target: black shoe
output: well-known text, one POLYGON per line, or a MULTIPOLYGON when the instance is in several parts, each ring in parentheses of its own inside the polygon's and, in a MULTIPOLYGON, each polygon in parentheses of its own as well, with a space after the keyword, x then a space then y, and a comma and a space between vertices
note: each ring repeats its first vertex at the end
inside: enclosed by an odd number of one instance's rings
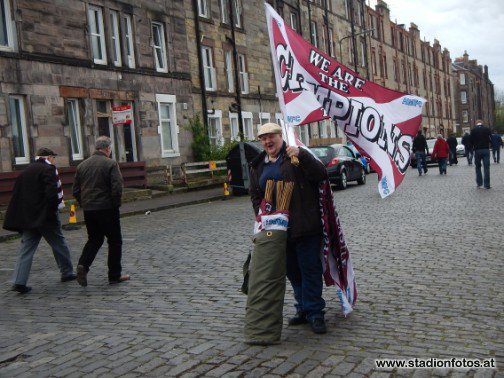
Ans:
POLYGON ((109 279, 109 284, 116 284, 130 280, 130 275, 124 274, 126 275, 121 275, 118 279, 110 280, 109 279))
POLYGON ((25 285, 15 284, 12 286, 12 290, 17 292, 21 294, 25 294, 31 291, 33 289, 30 287, 25 285))
POLYGON ((307 324, 308 322, 308 321, 305 316, 305 315, 297 313, 296 314, 296 315, 288 320, 288 325, 293 326, 304 324, 307 324))
POLYGON ((72 281, 78 278, 76 273, 71 273, 71 274, 64 276, 61 277, 61 282, 65 282, 72 281))
POLYGON ((323 334, 327 332, 325 321, 323 318, 315 318, 310 321, 310 325, 313 332, 317 334, 323 334))
POLYGON ((84 287, 87 286, 87 272, 84 266, 80 265, 78 265, 77 268, 77 277, 76 277, 78 284, 84 287))

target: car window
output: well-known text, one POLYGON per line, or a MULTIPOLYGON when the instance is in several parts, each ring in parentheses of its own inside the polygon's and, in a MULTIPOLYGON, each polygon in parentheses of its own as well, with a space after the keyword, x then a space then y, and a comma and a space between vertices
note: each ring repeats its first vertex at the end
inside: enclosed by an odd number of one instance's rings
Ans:
POLYGON ((428 139, 427 141, 427 145, 429 149, 429 151, 433 149, 434 147, 434 145, 436 141, 436 139, 428 139))
POLYGON ((351 149, 347 146, 343 146, 342 149, 343 149, 346 156, 353 158, 355 158, 355 156, 351 149))
POLYGON ((329 157, 331 153, 331 149, 327 147, 319 147, 321 148, 316 147, 312 147, 311 149, 315 155, 319 158, 324 158, 329 157))

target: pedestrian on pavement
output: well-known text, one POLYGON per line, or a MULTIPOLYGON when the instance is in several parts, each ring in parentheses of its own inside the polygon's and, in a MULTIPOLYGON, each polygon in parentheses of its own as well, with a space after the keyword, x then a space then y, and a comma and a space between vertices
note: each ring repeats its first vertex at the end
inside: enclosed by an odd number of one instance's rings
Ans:
POLYGON ((503 142, 501 136, 499 135, 495 129, 494 129, 491 135, 492 157, 493 155, 494 163, 500 163, 500 149, 503 148, 503 142))
POLYGON ((77 167, 73 188, 73 193, 84 213, 84 218, 87 230, 88 238, 78 262, 77 271, 77 281, 82 286, 87 286, 87 274, 106 236, 108 244, 108 279, 110 284, 118 283, 129 280, 130 275, 122 275, 121 259, 122 255, 122 239, 119 208, 121 204, 123 181, 117 162, 110 158, 112 150, 112 143, 110 137, 100 136, 95 140, 95 153, 77 167))
POLYGON ((491 132, 489 128, 483 125, 483 120, 477 120, 476 125, 471 131, 471 141, 473 148, 477 187, 481 188, 483 184, 485 189, 490 189, 490 152, 489 150, 491 142, 491 132), (482 176, 481 167, 483 163, 483 178, 482 176))
POLYGON ((293 288, 297 314, 289 320, 289 325, 297 325, 309 323, 313 332, 318 333, 326 333, 326 327, 324 316, 325 301, 322 297, 323 285, 323 266, 321 258, 322 232, 322 225, 319 207, 319 184, 326 176, 325 167, 307 150, 294 146, 287 146, 282 137, 282 130, 279 125, 272 123, 266 123, 260 127, 258 136, 264 149, 251 163, 251 177, 250 190, 251 198, 256 217, 259 211, 259 206, 265 194, 266 181, 272 179, 276 181, 281 180, 295 182, 289 212, 289 224, 286 255, 287 267, 287 276, 293 288), (296 156, 299 160, 299 165, 294 165, 292 160, 296 156))
POLYGON ((439 171, 441 175, 447 173, 447 159, 449 155, 449 146, 448 144, 441 134, 438 134, 432 153, 432 158, 437 158, 439 167, 439 171))
POLYGON ((468 163, 468 165, 472 165, 473 157, 473 152, 470 134, 467 132, 465 132, 460 142, 464 145, 465 149, 465 153, 468 163))
POLYGON ((8 207, 3 226, 4 229, 21 233, 21 242, 19 247, 17 260, 14 271, 12 289, 22 294, 28 293, 31 289, 27 284, 34 255, 42 236, 52 248, 53 254, 61 274, 61 281, 66 282, 76 279, 68 246, 62 232, 58 209, 64 207, 62 187, 55 164, 57 154, 50 149, 43 147, 38 150, 36 158, 17 178, 13 190, 13 194, 8 207))
POLYGON ((420 176, 422 175, 422 169, 423 173, 427 173, 428 169, 427 170, 426 156, 429 152, 428 147, 425 136, 423 135, 421 130, 418 130, 417 134, 413 140, 413 145, 412 147, 415 154, 417 168, 420 176))
POLYGON ((448 144, 449 148, 449 165, 451 166, 454 164, 458 164, 458 162, 456 150, 458 143, 454 133, 450 133, 450 134, 446 140, 448 144))

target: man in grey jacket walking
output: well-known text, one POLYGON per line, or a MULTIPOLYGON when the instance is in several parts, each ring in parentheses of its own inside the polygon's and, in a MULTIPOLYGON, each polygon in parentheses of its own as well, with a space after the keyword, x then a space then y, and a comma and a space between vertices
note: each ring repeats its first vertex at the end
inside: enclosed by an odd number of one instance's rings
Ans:
POLYGON ((88 235, 88 240, 83 249, 77 268, 77 281, 82 286, 87 286, 87 274, 106 236, 108 244, 108 277, 110 285, 129 280, 129 275, 122 275, 121 259, 122 255, 122 239, 119 208, 121 203, 123 180, 117 162, 111 159, 112 146, 111 139, 105 136, 101 136, 96 139, 94 154, 79 165, 75 177, 73 189, 73 195, 84 211, 84 218, 88 235))

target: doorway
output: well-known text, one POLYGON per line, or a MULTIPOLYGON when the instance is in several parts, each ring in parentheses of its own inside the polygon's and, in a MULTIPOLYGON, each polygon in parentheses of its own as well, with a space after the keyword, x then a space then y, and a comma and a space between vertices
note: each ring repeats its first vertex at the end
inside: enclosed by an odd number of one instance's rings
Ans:
POLYGON ((125 101, 96 100, 98 135, 104 135, 111 138, 113 145, 112 154, 112 158, 119 162, 130 162, 137 161, 137 154, 134 121, 132 118, 131 123, 114 125, 112 122, 112 106, 116 106, 127 105, 133 107, 133 102, 125 101))

